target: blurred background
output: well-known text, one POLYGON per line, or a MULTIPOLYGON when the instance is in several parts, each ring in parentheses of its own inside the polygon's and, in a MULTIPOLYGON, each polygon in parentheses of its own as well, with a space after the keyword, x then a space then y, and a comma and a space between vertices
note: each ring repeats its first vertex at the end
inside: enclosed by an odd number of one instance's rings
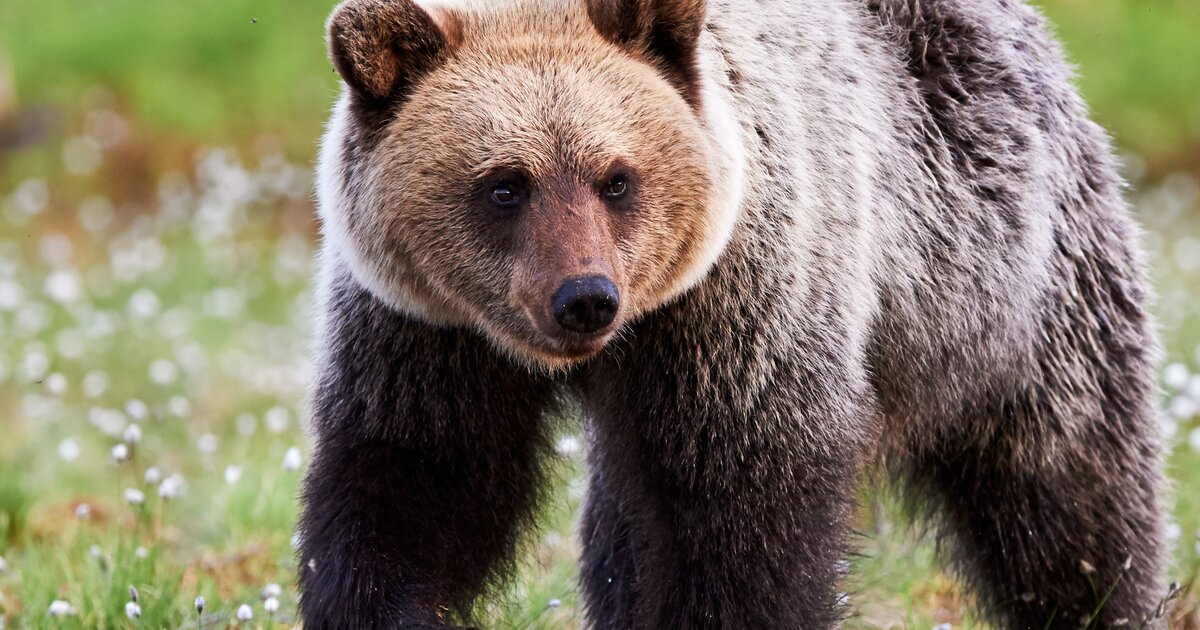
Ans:
MULTIPOLYGON (((12 0, 0 4, 0 628, 220 627, 290 627, 295 621, 292 533, 297 485, 308 454, 302 423, 308 371, 309 283, 315 232, 310 171, 316 142, 338 84, 324 53, 323 25, 331 0, 176 0, 12 0)), ((1172 578, 1180 587, 1164 595, 1163 614, 1174 628, 1196 630, 1200 560, 1200 27, 1198 0, 1039 0, 1079 72, 1079 87, 1120 151, 1159 294, 1156 308, 1164 340, 1162 430, 1170 446, 1172 578)), ((931 541, 908 525, 888 496, 864 490, 860 543, 848 589, 851 628, 976 627, 966 595, 936 567, 931 541)), ((576 628, 581 621, 576 598, 574 520, 583 490, 578 427, 568 423, 557 447, 559 485, 517 580, 479 614, 499 628, 576 628)))

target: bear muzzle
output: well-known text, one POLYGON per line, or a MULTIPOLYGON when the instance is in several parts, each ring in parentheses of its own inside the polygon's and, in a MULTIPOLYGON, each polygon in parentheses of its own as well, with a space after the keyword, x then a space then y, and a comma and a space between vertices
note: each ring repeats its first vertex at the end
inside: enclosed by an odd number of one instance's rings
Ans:
POLYGON ((575 333, 590 335, 606 329, 615 320, 620 304, 619 291, 610 279, 604 276, 588 276, 566 279, 552 297, 550 307, 556 322, 565 330, 575 333))

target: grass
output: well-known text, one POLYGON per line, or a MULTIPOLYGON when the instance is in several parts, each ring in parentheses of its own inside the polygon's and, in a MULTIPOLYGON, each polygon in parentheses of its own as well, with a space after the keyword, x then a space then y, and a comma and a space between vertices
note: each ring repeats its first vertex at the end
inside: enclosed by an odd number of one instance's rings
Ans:
MULTIPOLYGON (((118 96, 125 109, 158 133, 181 134, 222 143, 253 137, 266 130, 281 134, 292 157, 307 158, 336 84, 323 50, 323 22, 334 2, 330 0, 299 0, 283 3, 266 0, 205 0, 201 2, 135 2, 131 0, 40 0, 36 2, 9 2, 0 7, 0 56, 10 55, 18 98, 27 103, 74 103, 99 84, 118 96)), ((1190 0, 1034 0, 1053 21, 1069 55, 1080 67, 1080 86, 1099 118, 1132 152, 1200 165, 1200 99, 1194 87, 1200 84, 1200 4, 1190 0)))
MULTIPOLYGON (((45 0, 0 6, 0 57, 11 61, 19 107, 11 119, 33 130, 14 148, 0 148, 0 589, 0 628, 152 628, 291 627, 295 612, 293 537, 296 491, 308 447, 301 426, 308 375, 309 275, 314 233, 307 162, 335 86, 321 47, 321 25, 331 3, 306 0, 283 4, 252 0, 150 3, 45 0), (136 587, 141 617, 126 617, 130 586, 136 587), (62 617, 48 614, 56 599, 72 610, 62 617), (132 456, 116 462, 112 450, 123 443, 132 456), (140 506, 126 501, 127 489, 144 493, 140 506), (241 605, 250 606, 251 620, 236 619, 241 605)), ((1144 226, 1160 297, 1157 310, 1167 351, 1163 429, 1169 436, 1168 471, 1175 488, 1167 503, 1174 517, 1171 575, 1184 589, 1168 606, 1174 629, 1197 629, 1200 515, 1200 377, 1200 305, 1199 143, 1200 7, 1190 0, 1055 0, 1044 4, 1080 69, 1081 87, 1130 159, 1131 199, 1144 226)), ((978 627, 968 597, 939 567, 931 541, 904 522, 891 497, 864 490, 849 592, 852 628, 978 627)), ((574 529, 582 490, 581 456, 567 449, 559 456, 556 488, 515 582, 481 612, 494 628, 579 628, 574 529)))

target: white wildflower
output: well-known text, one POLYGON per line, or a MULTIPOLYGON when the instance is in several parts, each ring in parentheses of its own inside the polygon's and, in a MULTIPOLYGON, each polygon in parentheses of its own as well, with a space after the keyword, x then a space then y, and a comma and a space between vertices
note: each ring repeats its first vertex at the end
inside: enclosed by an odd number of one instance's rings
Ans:
POLYGON ((135 547, 134 553, 135 557, 139 559, 146 559, 149 555, 149 551, 146 547, 142 546, 135 547))
POLYGON ((152 466, 147 468, 144 474, 144 483, 149 486, 158 484, 162 480, 161 471, 156 467, 152 466))
POLYGON ((130 313, 134 318, 141 319, 147 319, 157 314, 160 308, 160 303, 156 294, 148 288, 143 288, 136 291, 130 298, 128 309, 130 313))
POLYGON ((128 460, 130 455, 128 446, 124 443, 120 443, 112 447, 111 454, 113 460, 117 462, 122 462, 128 460))
POLYGON ((191 316, 188 311, 180 307, 174 307, 164 312, 159 325, 159 329, 163 336, 170 338, 180 338, 187 335, 191 322, 191 316))
POLYGON ((74 511, 75 517, 81 520, 87 519, 91 512, 90 505, 85 502, 81 502, 75 507, 74 511))
POLYGON ((224 469, 224 480, 229 485, 236 485, 241 478, 243 472, 241 466, 229 465, 224 469))
POLYGON ((290 420, 290 413, 285 407, 277 406, 268 410, 264 415, 264 423, 269 431, 276 433, 282 433, 287 427, 290 420))
POLYGON ((142 439, 142 431, 139 425, 135 423, 131 423, 124 429, 123 436, 124 443, 131 445, 137 444, 142 439))
POLYGON ((60 233, 46 233, 41 238, 39 242, 39 253, 43 261, 52 266, 62 266, 69 262, 72 250, 72 245, 70 239, 67 235, 60 233))
POLYGON ((7 279, 0 279, 0 310, 7 310, 11 311, 16 309, 24 303, 24 292, 21 286, 13 280, 7 279))
POLYGON ((165 500, 169 500, 174 499, 181 495, 184 489, 184 482, 182 476, 178 474, 172 474, 163 480, 158 487, 158 495, 165 500))
POLYGON ((197 596, 194 601, 194 607, 198 614, 202 614, 205 606, 205 599, 201 596, 197 596))
POLYGON ((58 455, 64 460, 70 462, 75 461, 81 454, 81 448, 77 440, 72 437, 68 437, 60 442, 58 446, 58 455))
POLYGON ((242 291, 234 288, 222 287, 213 290, 203 297, 203 309, 209 315, 220 318, 231 319, 240 315, 245 307, 246 298, 242 291))
POLYGON ((167 405, 169 412, 178 417, 184 417, 190 412, 191 406, 187 398, 180 395, 176 395, 169 400, 167 405))
POLYGON ((40 179, 30 179, 22 182, 12 194, 11 201, 15 208, 27 216, 37 215, 49 203, 49 187, 45 181, 40 179))
POLYGON ((44 282, 43 289, 47 296, 56 302, 62 304, 71 304, 77 302, 82 295, 82 284, 78 273, 72 270, 60 270, 49 275, 44 282))
POLYGON ((250 621, 253 617, 253 613, 251 607, 246 604, 241 604, 236 610, 236 618, 241 621, 250 621))
POLYGON ((38 348, 34 347, 26 350, 21 363, 21 368, 25 378, 29 381, 37 381, 42 379, 50 365, 49 357, 38 348))
POLYGON ((1174 244, 1174 252, 1173 250, 1175 264, 1182 270, 1190 273, 1200 269, 1200 239, 1189 236, 1183 236, 1178 238, 1174 244))
POLYGON ((62 160, 67 171, 75 175, 84 176, 90 175, 98 169, 102 162, 103 158, 100 145, 95 139, 88 136, 79 136, 67 139, 62 146, 62 160))
POLYGON ((558 609, 561 605, 561 600, 556 598, 549 600, 547 604, 548 608, 553 609, 558 609))
POLYGON ((81 204, 79 210, 80 222, 85 229, 93 233, 100 232, 111 222, 115 215, 114 209, 111 202, 104 197, 97 196, 84 200, 81 204))
POLYGON ((263 599, 276 598, 280 597, 282 594, 282 587, 277 583, 268 583, 263 588, 260 594, 263 599))
POLYGON ((197 447, 203 454, 210 455, 216 452, 218 448, 218 439, 213 433, 205 433, 198 438, 197 443, 197 447))
POLYGON ((125 403, 125 412, 132 418, 141 420, 147 418, 150 410, 146 403, 138 399, 131 399, 125 403))
POLYGON ((122 117, 112 110, 104 107, 89 111, 86 117, 84 129, 87 136, 93 139, 103 148, 113 148, 128 138, 130 125, 122 117))
POLYGON ((571 435, 560 437, 556 444, 556 452, 563 457, 572 457, 577 455, 581 450, 581 443, 578 437, 571 435))
POLYGON ((104 394, 107 390, 109 386, 109 378, 106 373, 96 370, 92 370, 85 375, 83 381, 83 391, 85 396, 89 398, 97 398, 104 394))
POLYGON ((296 471, 302 466, 302 459, 300 449, 296 447, 290 447, 285 454, 282 465, 284 470, 289 471, 296 471))
POLYGON ((99 339, 110 337, 115 333, 118 322, 117 317, 111 313, 107 312, 97 312, 90 317, 84 326, 86 334, 90 337, 99 339))
POLYGON ((1198 409, 1197 402, 1186 396, 1181 395, 1173 398, 1169 408, 1171 415, 1180 420, 1187 420, 1197 414, 1198 409))
POLYGON ((68 602, 63 600, 54 600, 50 605, 48 609, 48 615, 56 617, 60 617, 74 615, 76 612, 75 608, 68 602))
POLYGON ((45 378, 44 383, 47 390, 52 394, 61 396, 67 392, 68 386, 68 379, 61 373, 55 372, 45 378))
POLYGON ((168 385, 174 382, 178 376, 178 368, 175 363, 167 359, 157 359, 150 364, 149 369, 149 376, 152 382, 161 385, 168 385))
POLYGON ((1178 423, 1169 413, 1161 413, 1159 419, 1160 436, 1163 440, 1168 442, 1173 440, 1178 430, 1178 423))
POLYGON ((124 429, 128 422, 126 415, 117 410, 94 407, 89 411, 89 421, 104 433, 111 436, 116 437, 122 436, 124 429))
POLYGON ((142 612, 140 606, 134 601, 130 601, 125 604, 125 614, 130 619, 136 619, 141 617, 142 612))
POLYGON ((279 600, 275 597, 269 597, 264 600, 263 605, 264 610, 268 613, 272 614, 278 611, 279 607, 279 600))
POLYGON ((932 627, 932 630, 952 630, 953 626, 949 623, 941 623, 932 627))
POLYGON ((132 505, 143 505, 145 498, 145 494, 141 491, 133 488, 129 488, 124 491, 124 498, 126 502, 132 505))

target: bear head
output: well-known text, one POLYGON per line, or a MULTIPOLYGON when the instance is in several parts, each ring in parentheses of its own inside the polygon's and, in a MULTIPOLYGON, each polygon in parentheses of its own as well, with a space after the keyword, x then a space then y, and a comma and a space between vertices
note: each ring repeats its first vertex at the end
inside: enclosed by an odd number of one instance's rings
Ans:
POLYGON ((628 322, 680 295, 705 275, 729 240, 736 221, 744 179, 740 131, 721 81, 718 56, 704 41, 704 0, 504 0, 424 7, 409 0, 347 0, 335 9, 327 24, 330 58, 346 86, 329 124, 319 158, 318 197, 327 251, 344 261, 358 281, 384 302, 430 322, 477 327, 506 352, 532 365, 556 370, 595 354, 628 322))

